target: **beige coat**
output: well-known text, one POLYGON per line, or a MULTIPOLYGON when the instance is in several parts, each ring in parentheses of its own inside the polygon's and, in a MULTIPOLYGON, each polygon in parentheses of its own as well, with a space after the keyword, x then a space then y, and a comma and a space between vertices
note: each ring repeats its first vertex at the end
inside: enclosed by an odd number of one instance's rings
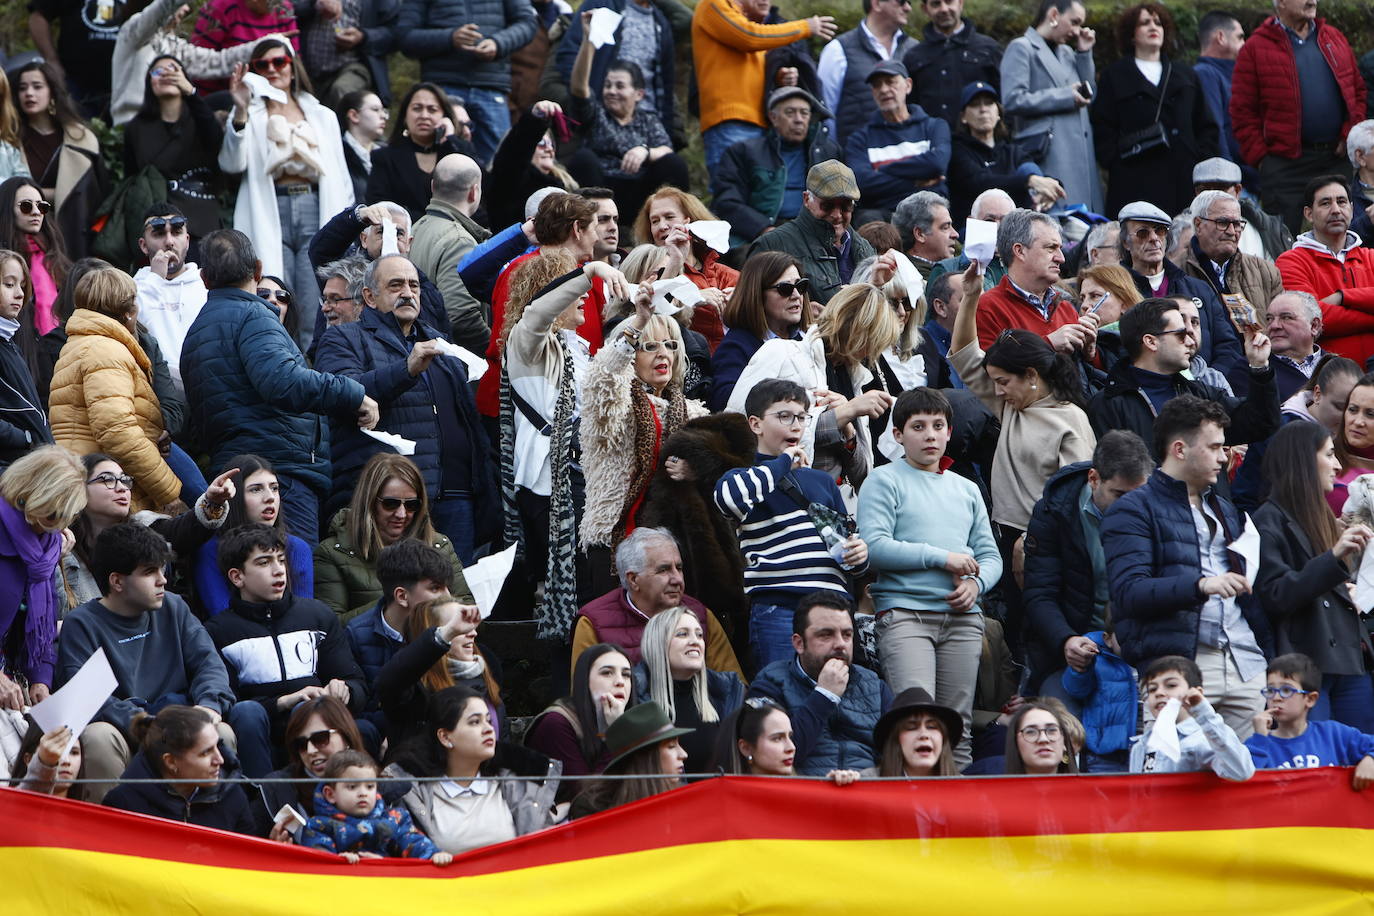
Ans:
MULTIPOLYGON (((1234 292, 1238 292, 1245 296, 1255 308, 1261 322, 1268 304, 1284 289, 1283 281, 1275 264, 1264 259, 1238 252, 1228 269, 1227 286, 1234 292)), ((1183 267, 1187 275, 1201 280, 1211 286, 1206 269, 1201 265, 1195 252, 1190 244, 1183 267)))
POLYGON ((51 426, 55 442, 81 455, 99 452, 112 456, 135 481, 130 513, 162 507, 178 500, 182 485, 162 457, 156 444, 164 429, 160 406, 152 385, 150 361, 131 332, 112 317, 87 309, 77 309, 66 325, 68 339, 55 366, 49 401, 51 426))

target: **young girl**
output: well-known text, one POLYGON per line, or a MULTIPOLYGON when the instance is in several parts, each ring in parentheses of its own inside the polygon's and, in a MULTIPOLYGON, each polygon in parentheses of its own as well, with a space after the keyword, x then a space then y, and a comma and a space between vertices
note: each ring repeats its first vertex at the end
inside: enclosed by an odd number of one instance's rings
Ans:
POLYGON ((71 731, 66 725, 45 733, 35 724, 31 724, 19 751, 20 765, 14 770, 12 783, 23 790, 78 800, 85 800, 85 785, 73 785, 72 780, 84 777, 82 748, 79 740, 74 740, 71 731))
MULTIPOLYGON (((791 722, 787 712, 770 697, 750 697, 722 723, 717 734, 714 768, 726 774, 784 776, 795 776, 794 763, 796 751, 791 722)), ((848 785, 858 780, 861 774, 853 770, 832 770, 825 777, 838 785, 848 785)))
POLYGON ((1031 700, 1020 706, 1009 722, 1005 756, 1005 772, 1009 775, 1050 775, 1079 772, 1073 756, 1066 752, 1068 736, 1066 725, 1059 715, 1046 704, 1038 700, 1031 700))
POLYGON ((952 749, 963 729, 962 719, 956 711, 936 703, 926 690, 914 686, 900 693, 874 728, 874 742, 879 751, 879 764, 875 774, 881 777, 921 777, 957 775, 952 749))

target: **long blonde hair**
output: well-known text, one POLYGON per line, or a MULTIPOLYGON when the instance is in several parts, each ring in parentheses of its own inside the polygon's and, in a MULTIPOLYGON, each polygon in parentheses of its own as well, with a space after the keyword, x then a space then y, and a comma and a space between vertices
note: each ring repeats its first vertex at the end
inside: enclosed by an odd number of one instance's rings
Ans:
MULTIPOLYGON (((900 359, 908 359, 916 353, 921 344, 921 326, 926 322, 927 306, 925 297, 921 296, 911 299, 905 282, 898 271, 881 289, 891 305, 906 299, 912 308, 905 326, 899 326, 899 334, 895 346, 900 359)), ((853 283, 870 283, 877 257, 865 259, 856 268, 853 275, 853 283)))
POLYGON ((19 150, 23 149, 20 133, 20 120, 18 110, 11 92, 8 79, 2 79, 0 83, 0 140, 9 144, 19 150))
POLYGON ((828 302, 817 323, 817 328, 825 346, 827 356, 831 361, 851 366, 869 363, 892 347, 898 338, 899 330, 896 317, 883 291, 870 284, 847 284, 828 302))
POLYGON ((0 497, 24 514, 29 524, 44 531, 55 532, 69 527, 86 506, 85 466, 76 455, 62 446, 46 444, 13 462, 0 477, 0 497))
MULTIPOLYGON (((692 610, 683 605, 659 613, 649 619, 642 634, 640 647, 643 660, 648 671, 650 699, 660 704, 666 710, 671 721, 676 721, 673 680, 668 657, 668 647, 675 631, 684 615, 691 617, 693 622, 700 624, 700 620, 692 610)), ((714 723, 720 720, 719 713, 710 701, 704 661, 703 667, 691 676, 692 695, 703 723, 714 723)))
POLYGON ((432 546, 437 536, 430 520, 427 494, 422 474, 412 460, 398 454, 385 452, 374 455, 364 466, 354 489, 347 528, 355 549, 363 562, 374 563, 385 546, 373 515, 373 507, 389 480, 396 479, 408 484, 416 493, 421 503, 420 510, 411 517, 401 538, 414 538, 432 546))

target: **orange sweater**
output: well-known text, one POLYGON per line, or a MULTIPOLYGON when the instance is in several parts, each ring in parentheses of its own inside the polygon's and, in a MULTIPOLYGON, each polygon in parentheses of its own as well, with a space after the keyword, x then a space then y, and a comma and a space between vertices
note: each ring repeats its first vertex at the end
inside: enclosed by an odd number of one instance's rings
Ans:
POLYGON ((764 100, 765 55, 768 50, 811 37, 811 28, 805 19, 764 26, 745 17, 733 0, 699 0, 693 15, 692 28, 692 46, 699 91, 700 129, 704 131, 724 121, 737 120, 765 127, 764 100))

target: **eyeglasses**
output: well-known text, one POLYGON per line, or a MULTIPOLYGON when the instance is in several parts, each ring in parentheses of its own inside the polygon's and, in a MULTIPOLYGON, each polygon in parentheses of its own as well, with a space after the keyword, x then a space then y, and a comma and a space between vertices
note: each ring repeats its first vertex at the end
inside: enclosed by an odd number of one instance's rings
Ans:
POLYGON ((274 300, 282 304, 290 305, 292 301, 292 296, 290 292, 280 289, 276 290, 272 290, 264 288, 258 288, 255 293, 261 298, 270 302, 274 300))
POLYGON ((32 215, 36 212, 43 214, 49 213, 52 209, 52 204, 45 200, 33 200, 26 199, 18 201, 19 210, 26 215, 32 215))
POLYGON ((1278 687, 1267 686, 1260 689, 1260 694, 1267 699, 1271 699, 1277 698, 1286 700, 1298 695, 1307 695, 1310 691, 1299 689, 1286 684, 1278 687))
POLYGON ((795 424, 804 423, 807 416, 806 412, 777 411, 766 415, 773 417, 786 426, 791 426, 795 424))
POLYGON ((1180 341, 1184 340, 1191 331, 1186 327, 1177 329, 1164 330, 1152 335, 1158 337, 1173 336, 1177 336, 1180 341))
POLYGON ((1226 231, 1233 230, 1237 232, 1243 232, 1248 224, 1246 220, 1225 218, 1221 219, 1215 219, 1207 217, 1198 217, 1205 221, 1214 223, 1219 230, 1226 231))
POLYGON ((855 201, 848 198, 833 198, 831 199, 821 199, 817 201, 817 204, 822 211, 826 213, 839 209, 845 212, 849 212, 853 210, 855 206, 855 201))
POLYGON ((421 507, 421 500, 417 498, 404 499, 393 497, 378 497, 377 502, 385 512, 394 512, 404 506, 406 513, 413 515, 418 513, 421 507))
POLYGON ((1026 726, 1018 730, 1018 735, 1028 741, 1036 741, 1043 737, 1052 740, 1060 735, 1061 731, 1060 726, 1051 724, 1043 726, 1026 726))
POLYGON ((307 735, 298 736, 291 741, 292 750, 298 754, 306 749, 307 744, 312 745, 317 749, 323 749, 330 741, 332 736, 340 733, 335 729, 331 728, 314 732, 307 735))
POLYGON ((352 297, 343 297, 332 294, 321 297, 321 303, 333 306, 343 302, 353 302, 356 300, 352 297))
POLYGON ((808 278, 801 278, 796 281, 784 281, 765 288, 767 290, 771 290, 776 291, 782 298, 791 298, 794 292, 806 295, 809 291, 810 283, 808 278))
POLYGON ((645 341, 638 344, 636 349, 645 352, 653 353, 658 351, 661 347, 670 352, 676 352, 681 346, 679 341, 670 339, 662 341, 645 341))
POLYGON ((156 235, 161 234, 165 231, 169 231, 173 234, 180 234, 186 230, 187 224, 186 218, 175 216, 171 217, 153 217, 145 222, 145 231, 150 230, 156 235))
POLYGON ((118 489, 131 490, 134 482, 130 476, 126 475, 115 475, 107 472, 98 475, 86 481, 87 485, 96 484, 101 484, 109 490, 113 491, 118 489))
POLYGON ((260 74, 275 70, 284 70, 290 67, 290 57, 285 55, 260 58, 251 62, 252 71, 260 74))
POLYGON ((909 297, 902 297, 889 300, 890 305, 899 312, 910 312, 914 311, 914 307, 909 297))

